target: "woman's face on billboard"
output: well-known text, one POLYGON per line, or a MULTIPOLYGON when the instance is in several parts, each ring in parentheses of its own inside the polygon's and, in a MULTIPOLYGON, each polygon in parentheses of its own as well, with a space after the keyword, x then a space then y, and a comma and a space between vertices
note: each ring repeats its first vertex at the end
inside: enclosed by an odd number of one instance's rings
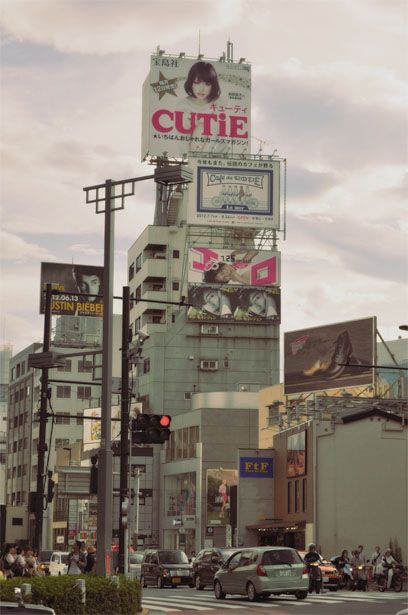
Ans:
POLYGON ((208 311, 214 313, 218 313, 220 309, 220 298, 218 292, 213 290, 207 290, 204 295, 204 300, 205 304, 203 307, 208 311))
POLYGON ((197 78, 193 81, 191 88, 192 88, 194 102, 197 104, 207 104, 209 96, 211 95, 211 91, 212 87, 210 83, 202 81, 197 78))

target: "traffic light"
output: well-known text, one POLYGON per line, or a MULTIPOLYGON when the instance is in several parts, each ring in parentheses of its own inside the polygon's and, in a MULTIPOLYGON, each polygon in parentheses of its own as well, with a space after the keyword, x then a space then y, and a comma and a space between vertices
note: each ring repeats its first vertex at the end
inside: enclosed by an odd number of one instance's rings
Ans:
POLYGON ((135 444, 154 443, 163 443, 170 439, 170 429, 171 417, 167 415, 155 415, 140 413, 137 418, 132 420, 132 439, 135 444))
POLYGON ((125 498, 122 503, 121 506, 121 524, 125 529, 128 525, 129 502, 128 498, 125 498))
POLYGON ((48 471, 48 488, 47 499, 48 503, 51 503, 53 499, 54 495, 54 490, 55 482, 52 478, 52 471, 48 471))

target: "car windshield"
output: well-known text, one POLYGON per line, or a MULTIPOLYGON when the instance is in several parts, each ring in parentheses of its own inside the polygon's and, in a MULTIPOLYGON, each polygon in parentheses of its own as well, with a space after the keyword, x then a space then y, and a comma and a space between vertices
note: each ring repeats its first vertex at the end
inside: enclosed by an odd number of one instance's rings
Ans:
POLYGON ((49 561, 53 552, 55 552, 52 550, 43 550, 45 551, 41 551, 40 554, 39 561, 41 562, 45 561, 49 561))
POLYGON ((161 551, 159 554, 160 563, 168 564, 177 563, 189 563, 186 554, 182 551, 161 551))
POLYGON ((235 552, 235 549, 222 549, 221 552, 222 557, 224 562, 235 552))
POLYGON ((141 564, 143 557, 143 553, 138 553, 132 552, 129 554, 130 558, 130 563, 133 564, 141 564))
POLYGON ((283 550, 277 550, 265 551, 262 558, 262 564, 265 565, 290 564, 298 564, 302 562, 299 556, 296 551, 281 549, 283 550))

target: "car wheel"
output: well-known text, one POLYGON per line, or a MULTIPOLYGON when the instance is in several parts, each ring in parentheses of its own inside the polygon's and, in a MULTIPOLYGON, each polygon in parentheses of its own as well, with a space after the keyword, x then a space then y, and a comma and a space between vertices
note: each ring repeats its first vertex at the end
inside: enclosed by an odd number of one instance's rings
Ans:
POLYGON ((204 589, 205 586, 202 583, 201 585, 201 580, 199 575, 198 573, 195 577, 195 583, 194 585, 196 589, 197 590, 199 591, 204 589))
POLYGON ((295 592, 295 596, 297 600, 302 600, 306 598, 308 594, 309 593, 305 590, 299 590, 295 592))
POLYGON ((223 591, 220 583, 217 579, 214 584, 214 592, 216 599, 225 599, 226 594, 223 591))
POLYGON ((157 578, 157 584, 156 584, 159 589, 163 588, 163 584, 161 576, 159 575, 157 578))
POLYGON ((249 601, 254 602, 252 601, 256 601, 259 599, 259 595, 257 592, 253 583, 249 582, 247 586, 247 594, 249 601))

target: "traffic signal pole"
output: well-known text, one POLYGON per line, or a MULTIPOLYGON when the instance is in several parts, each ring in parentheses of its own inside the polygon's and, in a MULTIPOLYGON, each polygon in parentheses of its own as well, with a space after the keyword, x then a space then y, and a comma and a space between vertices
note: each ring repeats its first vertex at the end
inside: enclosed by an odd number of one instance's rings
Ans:
POLYGON ((128 462, 130 465, 129 450, 129 363, 128 352, 129 348, 130 294, 130 288, 126 285, 123 289, 122 330, 122 363, 121 406, 121 428, 120 451, 120 512, 119 535, 119 573, 126 574, 128 566, 126 566, 128 550, 127 529, 123 512, 123 504, 128 497, 128 462))
MULTIPOLYGON (((44 505, 43 501, 45 480, 44 471, 45 448, 47 417, 48 391, 48 368, 42 368, 41 385, 41 394, 39 418, 38 452, 37 473, 36 503, 35 508, 35 521, 34 546, 38 551, 42 550, 42 530, 44 505)), ((43 340, 43 353, 49 352, 50 346, 52 299, 52 284, 46 284, 45 299, 44 333, 43 340)))

